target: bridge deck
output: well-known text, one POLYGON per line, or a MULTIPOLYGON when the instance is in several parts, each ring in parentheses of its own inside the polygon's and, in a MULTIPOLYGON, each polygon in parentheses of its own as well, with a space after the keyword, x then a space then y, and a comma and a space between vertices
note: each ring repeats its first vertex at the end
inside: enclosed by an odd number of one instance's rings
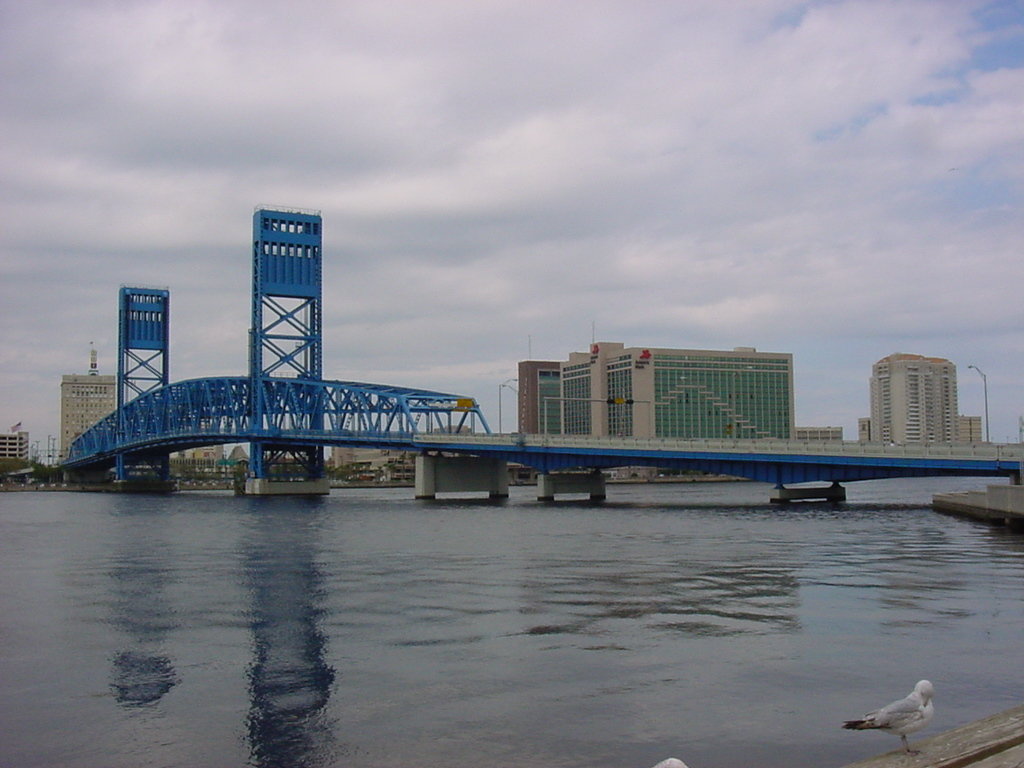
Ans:
POLYGON ((1019 479, 1024 446, 983 444, 936 444, 894 445, 832 441, 818 442, 776 440, 698 440, 550 435, 514 435, 419 434, 415 439, 418 448, 496 456, 535 467, 544 472, 575 467, 605 467, 637 464, 715 472, 780 484, 822 481, 847 481, 906 476, 952 475, 977 476, 1011 476, 1019 479))

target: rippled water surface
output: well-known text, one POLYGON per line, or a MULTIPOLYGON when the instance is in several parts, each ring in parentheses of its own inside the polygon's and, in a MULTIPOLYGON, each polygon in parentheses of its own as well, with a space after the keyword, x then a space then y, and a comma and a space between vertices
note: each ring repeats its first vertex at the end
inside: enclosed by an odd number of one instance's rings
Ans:
POLYGON ((318 500, 264 499, 193 493, 156 497, 35 492, 0 494, 0 766, 391 767, 645 768, 672 754, 696 767, 835 767, 899 746, 892 735, 842 731, 839 723, 904 694, 923 676, 935 683, 937 715, 923 737, 1024 702, 1024 536, 934 513, 929 505, 932 493, 986 482, 945 479, 851 484, 847 504, 770 506, 767 486, 752 483, 610 486, 608 502, 537 503, 534 488, 516 488, 504 504, 472 500, 413 501, 411 489, 338 491, 318 500))

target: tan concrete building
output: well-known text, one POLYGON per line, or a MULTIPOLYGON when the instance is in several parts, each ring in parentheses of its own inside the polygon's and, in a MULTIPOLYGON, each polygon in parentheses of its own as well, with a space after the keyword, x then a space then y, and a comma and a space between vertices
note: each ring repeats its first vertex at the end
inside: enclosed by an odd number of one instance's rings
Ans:
POLYGON ((71 374, 62 376, 60 391, 60 447, 59 458, 62 462, 67 456, 69 448, 74 439, 98 421, 116 409, 116 376, 93 374, 83 375, 71 374))
POLYGON ((871 421, 870 417, 858 418, 858 442, 872 442, 871 425, 871 421))
POLYGON ((816 442, 831 441, 843 441, 843 427, 839 426, 826 426, 820 427, 806 426, 796 428, 795 435, 795 440, 816 442))
POLYGON ((899 353, 883 358, 874 364, 870 384, 871 414, 870 436, 872 440, 890 443, 956 442, 958 438, 958 406, 956 366, 947 359, 899 353))
POLYGON ((958 418, 957 442, 970 443, 983 442, 982 420, 981 416, 973 416, 959 415, 958 418))
POLYGON ((0 433, 0 459, 15 459, 28 460, 30 456, 29 453, 29 432, 20 430, 20 423, 17 428, 7 433, 0 433))

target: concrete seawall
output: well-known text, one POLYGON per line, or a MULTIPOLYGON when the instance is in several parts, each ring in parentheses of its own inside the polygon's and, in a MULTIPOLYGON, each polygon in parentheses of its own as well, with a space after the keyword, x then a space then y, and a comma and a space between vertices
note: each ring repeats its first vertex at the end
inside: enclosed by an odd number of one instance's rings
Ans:
POLYGON ((933 508, 939 511, 980 520, 996 525, 1004 525, 1015 531, 1024 532, 1024 485, 991 485, 986 490, 957 493, 938 494, 933 497, 933 508))

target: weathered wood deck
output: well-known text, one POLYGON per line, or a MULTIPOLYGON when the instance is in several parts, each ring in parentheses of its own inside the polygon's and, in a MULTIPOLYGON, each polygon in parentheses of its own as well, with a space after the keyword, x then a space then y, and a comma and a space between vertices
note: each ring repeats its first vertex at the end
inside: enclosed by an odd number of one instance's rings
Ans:
POLYGON ((976 768, 1024 768, 1024 706, 1020 706, 931 737, 922 739, 909 738, 912 749, 921 750, 918 755, 908 755, 900 749, 872 758, 845 766, 845 768, 976 768))

